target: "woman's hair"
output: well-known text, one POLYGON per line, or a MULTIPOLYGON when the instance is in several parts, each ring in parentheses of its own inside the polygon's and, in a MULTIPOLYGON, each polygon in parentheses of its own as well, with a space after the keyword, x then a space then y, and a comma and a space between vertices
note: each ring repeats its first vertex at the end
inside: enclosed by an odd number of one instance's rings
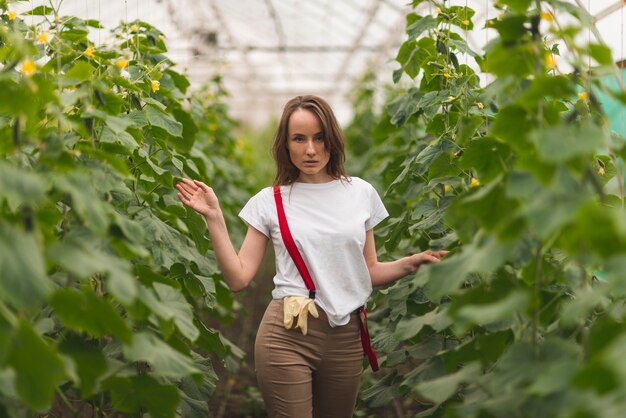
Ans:
POLYGON ((299 170, 291 161, 288 149, 289 132, 288 131, 289 119, 296 110, 303 109, 310 111, 316 116, 320 124, 323 136, 325 148, 329 155, 329 160, 326 170, 335 179, 347 178, 344 166, 345 159, 344 144, 344 137, 341 129, 329 104, 320 97, 312 95, 296 96, 286 103, 278 126, 272 148, 272 152, 277 165, 277 170, 274 185, 288 185, 294 183, 299 175, 299 170))

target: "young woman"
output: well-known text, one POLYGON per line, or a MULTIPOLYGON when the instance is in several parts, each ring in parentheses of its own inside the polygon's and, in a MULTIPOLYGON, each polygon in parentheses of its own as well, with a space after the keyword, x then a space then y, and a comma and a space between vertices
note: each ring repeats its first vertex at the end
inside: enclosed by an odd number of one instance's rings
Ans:
POLYGON ((421 265, 440 261, 447 251, 426 251, 390 262, 378 262, 372 229, 388 215, 379 195, 369 183, 357 177, 348 177, 344 169, 344 144, 343 135, 332 110, 325 100, 316 96, 298 96, 286 103, 272 147, 278 170, 274 183, 281 196, 288 227, 317 290, 313 299, 283 241, 273 187, 265 188, 250 199, 239 215, 248 225, 247 233, 238 254, 231 243, 217 197, 211 188, 200 181, 185 179, 176 185, 180 200, 204 216, 219 265, 231 290, 236 292, 246 288, 258 270, 269 240, 274 246, 276 257, 273 297, 261 322, 255 344, 255 364, 258 381, 270 417, 352 417, 358 390, 363 358, 357 309, 365 303, 374 286, 387 284, 417 270, 421 265))

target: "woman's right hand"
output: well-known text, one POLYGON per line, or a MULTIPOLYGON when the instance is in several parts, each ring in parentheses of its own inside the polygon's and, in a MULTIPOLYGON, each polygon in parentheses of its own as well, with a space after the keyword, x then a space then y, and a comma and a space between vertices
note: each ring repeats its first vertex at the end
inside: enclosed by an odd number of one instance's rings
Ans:
POLYGON ((176 187, 179 191, 178 196, 182 203, 206 217, 210 217, 215 216, 220 213, 220 208, 218 199, 212 188, 200 181, 183 178, 182 180, 176 184, 176 187))

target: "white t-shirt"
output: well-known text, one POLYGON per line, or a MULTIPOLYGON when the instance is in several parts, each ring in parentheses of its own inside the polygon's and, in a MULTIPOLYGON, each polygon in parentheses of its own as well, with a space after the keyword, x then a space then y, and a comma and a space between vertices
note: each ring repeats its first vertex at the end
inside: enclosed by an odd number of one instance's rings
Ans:
MULTIPOLYGON (((389 215, 378 194, 371 184, 357 177, 351 177, 351 181, 335 180, 323 184, 301 183, 297 182, 290 186, 281 186, 283 205, 292 236, 308 268, 316 287, 316 304, 326 312, 331 326, 346 325, 353 310, 365 303, 372 290, 371 280, 363 254, 366 233, 389 215)), ((273 191, 271 187, 266 187, 251 198, 239 214, 244 221, 272 240, 276 256, 276 274, 274 280, 275 288, 272 293, 273 299, 281 299, 287 296, 308 296, 308 291, 301 276, 287 250, 281 237, 273 191)))

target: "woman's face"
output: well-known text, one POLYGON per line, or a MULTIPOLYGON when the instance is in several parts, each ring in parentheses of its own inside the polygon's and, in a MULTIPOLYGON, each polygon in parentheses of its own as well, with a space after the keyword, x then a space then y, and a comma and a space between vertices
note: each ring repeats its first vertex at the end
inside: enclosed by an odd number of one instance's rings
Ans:
POLYGON ((287 145, 291 161, 296 166, 300 172, 298 181, 308 183, 323 183, 332 180, 332 176, 329 175, 326 168, 331 157, 325 148, 324 138, 320 123, 315 114, 308 110, 299 108, 290 116, 288 124, 288 140, 287 145))

